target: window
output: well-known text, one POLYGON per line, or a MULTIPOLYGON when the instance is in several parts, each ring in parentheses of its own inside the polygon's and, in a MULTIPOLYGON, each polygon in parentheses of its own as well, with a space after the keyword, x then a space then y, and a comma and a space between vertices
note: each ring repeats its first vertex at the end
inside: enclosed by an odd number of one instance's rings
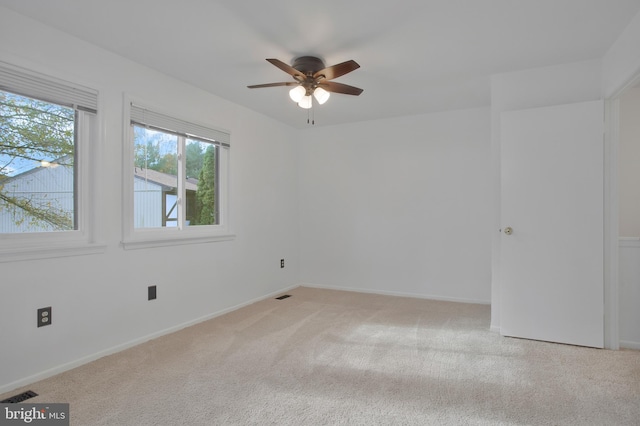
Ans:
POLYGON ((0 90, 0 160, 0 233, 48 232, 77 230, 75 198, 75 176, 75 136, 76 118, 74 109, 0 90))
POLYGON ((126 167, 132 169, 127 178, 129 204, 125 202, 125 231, 124 248, 133 248, 180 243, 208 241, 233 238, 229 231, 227 212, 227 177, 229 150, 229 134, 224 132, 178 119, 134 104, 130 104, 130 124, 128 142, 131 155, 126 167))
POLYGON ((0 261, 37 257, 52 257, 83 252, 82 247, 92 243, 92 230, 89 221, 91 204, 89 155, 96 132, 97 92, 93 90, 0 62, 0 234, 2 238, 0 245, 0 261))

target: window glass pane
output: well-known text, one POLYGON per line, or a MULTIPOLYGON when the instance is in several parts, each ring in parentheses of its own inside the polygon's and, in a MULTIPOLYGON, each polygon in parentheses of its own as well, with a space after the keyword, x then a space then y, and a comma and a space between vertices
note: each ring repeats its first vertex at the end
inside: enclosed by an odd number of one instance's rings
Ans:
POLYGON ((217 180, 216 176, 217 172, 217 146, 213 144, 194 140, 187 139, 185 151, 186 155, 186 217, 187 225, 191 226, 202 225, 212 225, 218 223, 217 205, 216 201, 217 193, 216 184, 217 180))
POLYGON ((8 92, 0 91, 0 233, 21 233, 77 230, 77 208, 75 158, 75 133, 76 114, 74 109, 13 94, 8 92))
POLYGON ((134 228, 177 227, 178 173, 178 136, 137 126, 133 126, 134 130, 134 228))

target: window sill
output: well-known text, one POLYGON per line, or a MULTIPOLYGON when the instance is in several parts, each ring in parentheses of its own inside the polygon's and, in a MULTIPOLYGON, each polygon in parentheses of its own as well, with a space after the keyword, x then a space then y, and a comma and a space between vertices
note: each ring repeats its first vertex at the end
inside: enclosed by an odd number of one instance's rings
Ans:
POLYGON ((128 239, 122 240, 122 247, 126 250, 130 250, 180 245, 193 244, 198 244, 225 241, 230 241, 235 239, 235 234, 229 233, 209 235, 178 235, 174 234, 170 235, 143 235, 128 239))
POLYGON ((0 248, 0 263, 8 262, 67 257, 96 254, 100 254, 106 252, 106 244, 86 243, 51 244, 45 244, 19 247, 5 248, 0 248))

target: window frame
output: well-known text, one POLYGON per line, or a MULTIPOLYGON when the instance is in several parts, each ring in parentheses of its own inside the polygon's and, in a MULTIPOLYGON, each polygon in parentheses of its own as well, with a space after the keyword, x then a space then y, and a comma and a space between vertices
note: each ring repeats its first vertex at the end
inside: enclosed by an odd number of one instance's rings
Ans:
POLYGON ((96 241, 97 231, 94 218, 95 206, 94 184, 96 175, 94 157, 99 144, 98 91, 93 89, 11 64, 0 61, 0 90, 54 104, 70 107, 75 110, 75 179, 76 212, 77 227, 72 230, 20 233, 0 233, 0 262, 5 262, 84 255, 104 252, 106 245, 96 241), (77 93, 88 95, 87 99, 75 98, 77 93))
MULTIPOLYGON (((219 218, 218 224, 210 225, 146 228, 135 228, 134 223, 134 136, 132 112, 132 108, 141 108, 157 114, 172 118, 178 121, 214 131, 224 133, 229 136, 229 132, 208 124, 202 124, 183 118, 178 114, 154 106, 125 94, 123 104, 123 198, 122 202, 123 210, 122 215, 123 219, 122 246, 126 250, 223 241, 235 240, 235 235, 232 230, 229 212, 230 208, 229 195, 229 176, 230 148, 229 144, 218 143, 217 197, 219 218)), ((178 162, 178 180, 185 180, 185 161, 181 158, 178 162)), ((181 206, 179 211, 183 212, 186 205, 184 197, 180 197, 181 206)), ((207 140, 199 135, 194 135, 194 139, 207 140)), ((182 150, 179 143, 178 154, 182 150)), ((153 130, 163 131, 160 127, 153 130)))

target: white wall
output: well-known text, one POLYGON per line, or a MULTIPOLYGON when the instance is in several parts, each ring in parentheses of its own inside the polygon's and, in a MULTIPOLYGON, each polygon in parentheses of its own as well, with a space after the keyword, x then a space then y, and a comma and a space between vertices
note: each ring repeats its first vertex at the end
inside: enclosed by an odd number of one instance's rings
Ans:
POLYGON ((9 62, 99 90, 101 137, 97 143, 100 151, 98 168, 99 222, 101 240, 107 247, 102 254, 0 264, 0 392, 6 391, 162 332, 298 284, 298 264, 297 131, 258 114, 126 60, 0 7, 0 60, 9 62), (120 246, 122 224, 121 217, 123 96, 125 92, 160 108, 194 120, 229 130, 231 134, 231 214, 237 238, 233 241, 125 251, 120 246), (53 306, 52 326, 36 328, 36 309, 44 306, 53 306), (148 285, 157 285, 158 300, 147 302, 148 285), (286 269, 280 269, 280 258, 286 258, 286 269))
POLYGON ((573 103, 601 99, 601 61, 595 60, 500 74, 492 76, 491 124, 492 200, 492 273, 491 298, 492 309, 491 328, 498 332, 500 328, 500 282, 499 278, 500 266, 500 235, 499 230, 503 225, 500 219, 500 154, 501 150, 500 137, 500 114, 504 111, 573 103))
POLYGON ((309 285, 442 299, 488 303, 490 299, 490 152, 490 116, 488 108, 483 108, 390 119, 305 130, 300 151, 300 281, 309 285))
POLYGON ((620 124, 618 155, 619 212, 619 235, 623 237, 640 237, 640 87, 627 90, 620 98, 620 124))

